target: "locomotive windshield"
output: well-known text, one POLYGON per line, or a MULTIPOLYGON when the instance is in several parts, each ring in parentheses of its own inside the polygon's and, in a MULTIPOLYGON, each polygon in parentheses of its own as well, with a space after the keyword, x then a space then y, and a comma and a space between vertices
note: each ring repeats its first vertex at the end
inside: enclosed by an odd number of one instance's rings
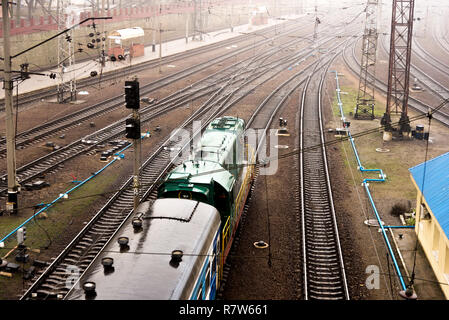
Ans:
POLYGON ((181 199, 194 200, 206 203, 209 203, 207 195, 198 192, 194 192, 187 190, 174 190, 176 191, 171 191, 165 192, 159 195, 160 198, 177 198, 181 199))

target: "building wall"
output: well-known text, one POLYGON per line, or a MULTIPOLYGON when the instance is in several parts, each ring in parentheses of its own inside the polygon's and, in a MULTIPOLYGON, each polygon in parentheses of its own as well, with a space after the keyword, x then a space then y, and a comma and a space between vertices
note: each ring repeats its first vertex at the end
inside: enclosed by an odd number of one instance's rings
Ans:
POLYGON ((447 300, 449 300, 449 240, 426 202, 413 178, 411 178, 417 190, 416 215, 415 231, 430 264, 434 272, 436 277, 440 283, 441 288, 447 300), (422 210, 422 204, 424 204, 430 217, 424 220, 421 216, 422 210))

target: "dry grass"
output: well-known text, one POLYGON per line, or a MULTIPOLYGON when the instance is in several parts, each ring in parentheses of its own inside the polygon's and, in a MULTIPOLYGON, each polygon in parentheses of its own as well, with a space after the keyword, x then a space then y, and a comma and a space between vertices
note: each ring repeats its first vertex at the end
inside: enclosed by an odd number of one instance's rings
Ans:
MULTIPOLYGON (((379 203, 385 213, 390 212, 394 204, 401 203, 410 203, 414 208, 416 197, 416 191, 411 181, 409 169, 425 161, 425 156, 427 145, 426 141, 413 139, 409 140, 393 140, 385 143, 382 138, 383 134, 380 130, 377 132, 354 139, 361 163, 365 169, 382 169, 387 176, 387 180, 383 183, 371 183, 370 186, 375 202, 379 203), (376 148, 385 148, 391 150, 387 153, 377 152, 376 148)), ((376 102, 379 107, 375 109, 376 120, 357 120, 353 119, 357 90, 349 80, 342 77, 340 81, 341 87, 341 98, 343 105, 343 111, 347 120, 351 122, 350 130, 352 135, 375 128, 381 128, 379 119, 383 116, 384 109, 380 103, 376 102)), ((434 120, 431 126, 431 140, 428 146, 427 160, 449 151, 449 146, 446 142, 449 137, 449 129, 434 120)), ((344 142, 344 147, 349 156, 347 160, 341 143, 339 147, 345 163, 347 179, 353 181, 349 170, 355 171, 357 167, 356 158, 349 142, 344 142)), ((340 112, 336 92, 333 98, 333 111, 337 122, 340 117, 340 112)), ((371 173, 359 173, 356 177, 358 185, 365 178, 378 178, 371 173)), ((427 124, 425 119, 410 124, 412 128, 420 124, 427 124)), ((409 111, 409 118, 415 116, 414 111, 409 111)), ((428 131, 428 126, 426 125, 424 130, 428 131)))

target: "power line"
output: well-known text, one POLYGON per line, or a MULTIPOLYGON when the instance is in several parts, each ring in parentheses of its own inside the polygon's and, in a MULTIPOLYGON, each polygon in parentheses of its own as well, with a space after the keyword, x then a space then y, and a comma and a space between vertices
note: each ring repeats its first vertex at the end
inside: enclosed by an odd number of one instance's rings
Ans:
MULTIPOLYGON (((268 157, 262 161, 258 160, 256 163, 238 164, 230 165, 229 168, 231 169, 242 168, 249 166, 264 166, 270 161, 282 159, 290 157, 302 152, 307 152, 312 151, 323 146, 330 146, 343 141, 348 141, 350 137, 343 137, 331 140, 324 143, 319 143, 302 149, 298 148, 291 151, 278 156, 277 158, 272 158, 268 157)), ((436 112, 440 110, 443 106, 449 102, 449 98, 443 101, 439 106, 433 109, 429 109, 429 112, 415 116, 416 117, 411 118, 411 121, 419 120, 419 119, 431 117, 436 112)), ((91 197, 102 196, 121 191, 127 189, 116 189, 106 192, 87 195, 82 197, 74 198, 64 199, 64 202, 79 200, 91 197)), ((359 138, 371 134, 376 133, 385 127, 383 124, 382 126, 372 129, 365 130, 358 133, 352 135, 352 138, 359 138)), ((221 169, 211 170, 196 174, 191 176, 194 177, 205 175, 209 175, 214 173, 218 173, 229 170, 222 168, 221 169)), ((150 184, 146 184, 142 183, 141 186, 152 186, 158 183, 159 181, 150 184)), ((19 208, 22 209, 32 208, 36 206, 28 206, 19 208)), ((44 206, 50 203, 42 203, 38 205, 44 206)))
MULTIPOLYGON (((417 254, 419 239, 420 224, 418 224, 417 227, 417 232, 414 253, 413 264, 412 273, 409 286, 412 287, 414 283, 415 273, 417 254)), ((421 189, 421 199, 425 198, 424 197, 424 189, 426 173, 427 166, 427 162, 429 146, 429 140, 428 138, 426 144, 425 159, 424 157, 423 179, 421 189)), ((429 129, 429 136, 430 134, 432 116, 431 113, 428 117, 429 121, 428 123, 429 129)), ((415 220, 416 222, 416 218, 415 216, 415 220)))

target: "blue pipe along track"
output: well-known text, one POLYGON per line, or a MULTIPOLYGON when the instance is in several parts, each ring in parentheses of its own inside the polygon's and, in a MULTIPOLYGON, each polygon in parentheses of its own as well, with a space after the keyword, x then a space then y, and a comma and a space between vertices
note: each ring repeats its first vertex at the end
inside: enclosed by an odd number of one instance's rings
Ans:
POLYGON ((375 172, 379 173, 379 178, 374 179, 372 178, 367 178, 363 180, 362 185, 364 187, 369 199, 370 203, 379 225, 384 239, 395 269, 400 281, 402 289, 406 290, 406 286, 401 272, 391 246, 390 242, 386 233, 385 229, 390 228, 409 228, 414 226, 384 226, 377 209, 371 194, 369 187, 369 182, 386 182, 386 176, 381 169, 365 169, 362 164, 356 147, 354 141, 354 140, 346 123, 347 123, 343 110, 343 105, 340 94, 341 90, 339 85, 338 72, 336 71, 330 71, 335 73, 337 92, 338 105, 340 110, 341 120, 343 124, 346 129, 353 151, 355 155, 358 167, 356 168, 362 172, 362 173, 367 172, 371 173, 375 172))

